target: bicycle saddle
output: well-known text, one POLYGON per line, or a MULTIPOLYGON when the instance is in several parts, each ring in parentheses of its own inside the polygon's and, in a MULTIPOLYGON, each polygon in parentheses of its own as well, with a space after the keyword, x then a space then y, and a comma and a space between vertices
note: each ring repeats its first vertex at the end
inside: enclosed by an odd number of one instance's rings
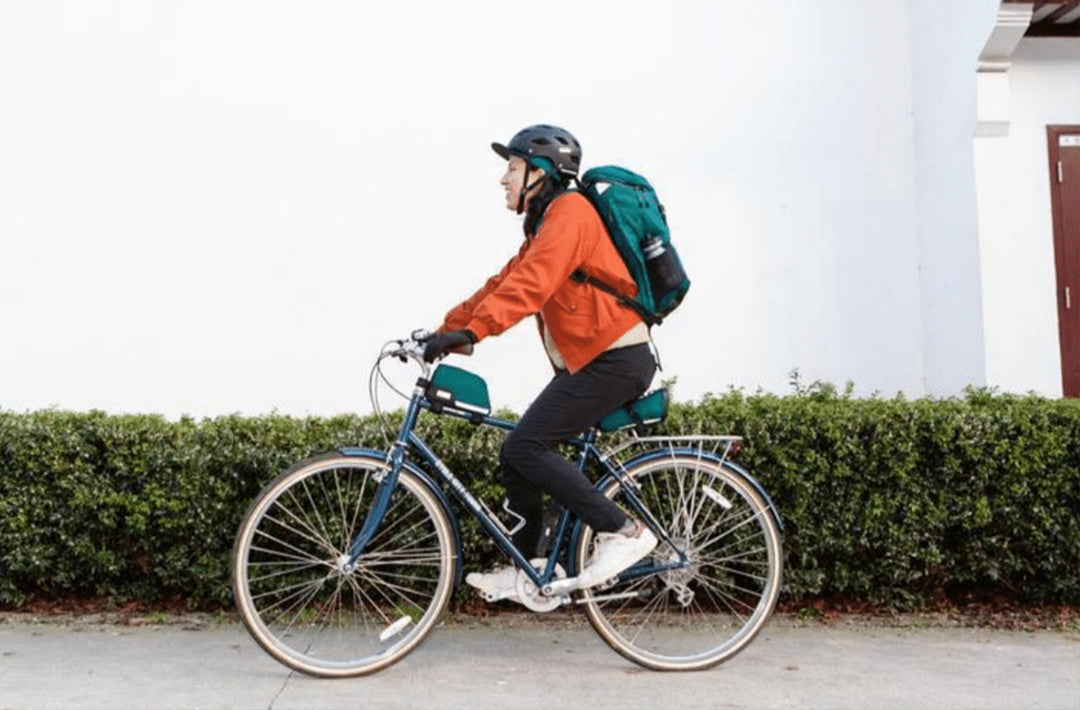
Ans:
POLYGON ((666 388, 660 388, 644 395, 637 399, 623 405, 601 419, 596 426, 600 431, 609 432, 634 427, 641 427, 663 421, 666 417, 668 412, 670 395, 666 388))

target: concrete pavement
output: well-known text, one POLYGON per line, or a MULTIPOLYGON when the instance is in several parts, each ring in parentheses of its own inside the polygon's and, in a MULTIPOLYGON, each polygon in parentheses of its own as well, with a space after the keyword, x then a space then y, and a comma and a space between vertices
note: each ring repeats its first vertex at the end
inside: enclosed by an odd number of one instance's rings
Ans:
POLYGON ((803 624, 777 617, 743 653, 716 669, 694 673, 658 673, 641 669, 609 650, 581 616, 448 621, 405 660, 375 675, 347 680, 320 680, 293 673, 263 653, 236 622, 201 619, 143 626, 91 623, 42 623, 10 613, 0 617, 0 710, 199 708, 211 709, 376 708, 575 708, 631 710, 635 708, 889 708, 1020 709, 1080 709, 1080 632, 1016 632, 980 629, 888 628, 873 624, 803 624))

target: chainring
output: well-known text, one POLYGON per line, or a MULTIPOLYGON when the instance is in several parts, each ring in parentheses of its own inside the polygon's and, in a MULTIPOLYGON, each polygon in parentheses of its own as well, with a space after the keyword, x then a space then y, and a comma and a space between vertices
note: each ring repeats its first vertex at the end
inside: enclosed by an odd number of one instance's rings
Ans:
MULTIPOLYGON (((519 602, 532 611, 542 613, 552 611, 564 603, 564 599, 558 596, 550 597, 543 595, 530 578, 519 569, 516 582, 516 592, 519 602)), ((535 558, 529 561, 537 571, 542 573, 547 566, 547 558, 535 558)), ((556 563, 553 579, 562 579, 566 577, 565 570, 560 564, 556 563)))

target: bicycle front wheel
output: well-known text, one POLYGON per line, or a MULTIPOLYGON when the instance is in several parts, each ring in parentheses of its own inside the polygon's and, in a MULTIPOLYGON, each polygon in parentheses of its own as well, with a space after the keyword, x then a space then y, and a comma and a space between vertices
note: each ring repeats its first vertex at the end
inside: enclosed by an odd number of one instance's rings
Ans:
POLYGON ((360 675, 376 671, 402 658, 422 640, 442 614, 452 593, 455 559, 454 534, 442 504, 422 480, 403 468, 383 521, 352 570, 345 569, 349 546, 366 519, 386 465, 381 459, 331 454, 299 464, 279 476, 260 493, 240 525, 233 552, 232 577, 237 608, 249 632, 270 655, 289 667, 315 676, 332 677, 360 675))
MULTIPOLYGON (((610 589, 582 591, 588 618, 603 639, 618 653, 640 665, 657 670, 699 670, 721 663, 742 650, 768 620, 779 594, 782 572, 782 544, 778 526, 764 499, 743 475, 724 464, 687 455, 671 455, 632 466, 626 473, 639 488, 638 496, 688 558, 688 565, 671 568, 680 558, 674 547, 662 541, 646 561, 670 568, 623 582, 610 589)), ((573 552, 578 571, 584 567, 592 548, 593 531, 585 527, 573 552)), ((618 503, 626 494, 614 480, 603 493, 618 503)))

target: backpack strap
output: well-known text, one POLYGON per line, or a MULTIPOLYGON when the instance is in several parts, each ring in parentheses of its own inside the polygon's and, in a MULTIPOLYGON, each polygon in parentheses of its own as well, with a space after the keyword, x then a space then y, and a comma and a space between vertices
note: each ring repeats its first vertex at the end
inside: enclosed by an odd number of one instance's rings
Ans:
POLYGON ((663 318, 654 316, 635 300, 630 298, 612 286, 577 267, 570 275, 571 280, 580 283, 587 283, 614 297, 622 305, 635 311, 648 326, 659 325, 663 318))

